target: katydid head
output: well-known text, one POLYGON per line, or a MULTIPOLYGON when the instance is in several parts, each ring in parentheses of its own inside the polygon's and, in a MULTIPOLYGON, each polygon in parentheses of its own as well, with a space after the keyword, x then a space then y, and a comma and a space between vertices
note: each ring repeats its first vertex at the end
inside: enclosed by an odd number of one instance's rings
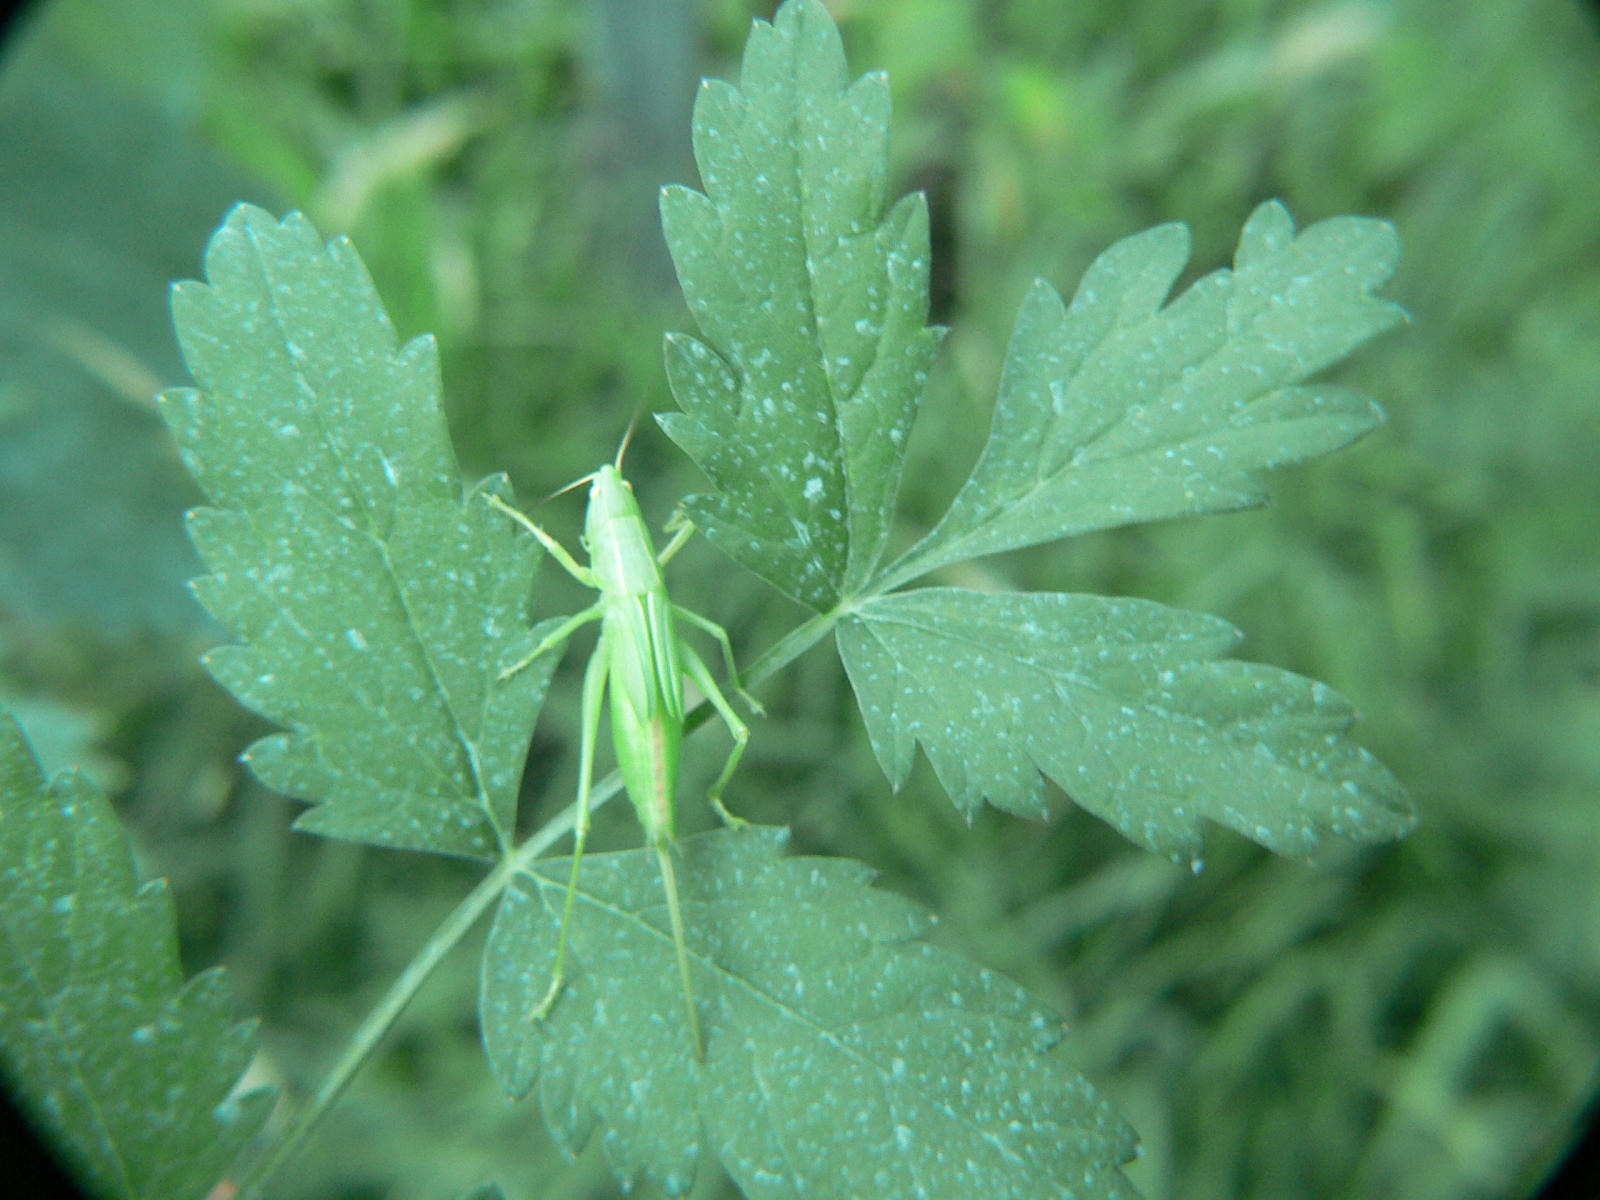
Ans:
POLYGON ((623 477, 618 467, 612 464, 604 464, 593 474, 585 525, 586 538, 591 548, 604 536, 603 529, 609 529, 611 522, 626 518, 641 519, 641 513, 631 485, 623 477))
POLYGON ((600 467, 585 479, 591 482, 585 532, 587 545, 596 545, 600 528, 619 518, 640 518, 641 514, 631 486, 621 474, 622 464, 638 422, 637 412, 621 439, 613 462, 600 467))

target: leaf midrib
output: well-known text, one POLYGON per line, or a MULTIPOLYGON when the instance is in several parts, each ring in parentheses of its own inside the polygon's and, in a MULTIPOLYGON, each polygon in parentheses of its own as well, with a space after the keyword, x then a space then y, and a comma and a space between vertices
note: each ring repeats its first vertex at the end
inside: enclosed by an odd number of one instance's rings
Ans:
MULTIPOLYGON (((1144 698, 1114 691, 1098 683, 1092 678, 1071 671, 1055 672, 1046 666, 1020 659, 1008 651, 1000 650, 969 635, 938 630, 903 616, 876 617, 869 611, 858 616, 899 673, 908 671, 904 661, 871 626, 876 623, 902 626, 934 638, 969 646, 994 657, 1002 657, 1023 669, 1041 676, 1051 683, 1059 697, 1061 687, 1075 688, 1150 715, 1157 720, 1191 730, 1210 744, 1231 754, 1243 753, 1244 749, 1226 737, 1227 726, 1209 722, 1202 717, 1150 703, 1144 698)), ((1328 784, 1328 780, 1274 757, 1269 765, 1293 778, 1311 780, 1311 786, 1328 784)), ((1201 666, 1227 660, 1221 656, 1181 658, 1168 664, 1171 668, 1201 666)), ((1156 647, 1173 644, 1169 642, 1144 642, 1136 644, 1156 647)), ((913 678, 920 678, 917 672, 911 671, 913 678)))
MULTIPOLYGON (((1032 483, 1005 494, 999 501, 1005 507, 993 507, 965 529, 950 535, 942 535, 942 529, 960 515, 963 502, 977 479, 984 464, 981 459, 937 527, 885 574, 899 585, 936 567, 976 556, 973 552, 962 550, 1039 495, 1086 466, 1111 465, 1130 457, 1163 448, 1160 442, 1135 452, 1115 455, 1086 464, 1079 463, 1079 455, 1126 423, 1129 410, 1125 410, 1074 447, 1056 471, 1046 474, 1035 461, 1032 483)), ((1147 327, 1161 320, 1176 300, 1170 295, 1140 321, 1129 324, 1114 320, 1100 337, 1095 339, 1062 383, 1067 384, 1082 374, 1083 363, 1102 350, 1115 335, 1147 327)), ((1203 365, 1229 346, 1231 339, 1225 337, 1217 347, 1187 366, 1203 365)), ((1222 275, 1230 281, 1229 305, 1232 301, 1231 284, 1235 272, 1221 267, 1213 275, 1222 275)), ((980 550, 977 554, 999 553, 1016 545, 1006 545, 980 550)), ((1071 306, 1065 306, 1062 317, 1063 328, 1071 319, 1071 306)), ((1053 389, 1058 381, 1053 378, 1046 381, 1047 390, 1053 389)), ((1200 281, 1180 294, 1187 296, 1200 281)), ((1180 442, 1167 445, 1169 449, 1185 443, 1180 442)), ((1052 414, 1051 425, 1058 419, 1052 414)))
MULTIPOLYGON (((433 656, 413 614, 406 590, 395 568, 386 539, 343 514, 331 510, 307 489, 305 494, 347 528, 366 539, 377 548, 393 598, 405 616, 405 628, 426 668, 427 678, 443 712, 447 713, 456 741, 466 761, 466 776, 472 780, 475 793, 471 798, 483 815, 503 853, 506 848, 506 833, 496 815, 482 775, 478 747, 466 731, 434 663, 433 656)), ((345 494, 351 498, 354 512, 367 512, 344 455, 340 441, 331 435, 318 400, 322 394, 291 354, 289 365, 313 403, 296 405, 299 412, 308 416, 337 464, 345 494)), ((295 341, 281 311, 274 271, 254 226, 245 226, 249 246, 261 272, 268 309, 284 346, 295 341)), ((452 792, 459 793, 456 771, 417 754, 415 739, 404 737, 398 739, 415 759, 426 766, 452 792)), ((374 708, 353 688, 345 693, 360 702, 361 708, 378 713, 396 730, 404 730, 405 722, 394 722, 383 707, 374 708)), ((325 665, 332 665, 311 637, 305 639, 325 665)), ((334 670, 335 677, 344 680, 344 672, 334 670)))
MULTIPOLYGON (((841 579, 829 581, 836 594, 842 580, 848 577, 855 540, 853 529, 857 515, 854 482, 849 471, 845 433, 839 416, 843 405, 855 399, 882 350, 882 335, 873 343, 872 354, 855 387, 842 395, 821 334, 816 298, 821 290, 814 270, 817 254, 807 213, 816 205, 806 176, 810 131, 804 128, 799 97, 803 94, 800 78, 800 34, 796 35, 786 62, 791 103, 785 123, 791 134, 786 143, 802 251, 800 267, 807 283, 803 291, 809 347, 820 367, 827 391, 835 468, 842 482, 848 526, 841 579)), ((785 508, 801 526, 800 517, 785 500, 785 508)), ((843 93, 836 93, 826 97, 831 102, 843 93)), ((881 214, 873 229, 882 228, 881 214)))

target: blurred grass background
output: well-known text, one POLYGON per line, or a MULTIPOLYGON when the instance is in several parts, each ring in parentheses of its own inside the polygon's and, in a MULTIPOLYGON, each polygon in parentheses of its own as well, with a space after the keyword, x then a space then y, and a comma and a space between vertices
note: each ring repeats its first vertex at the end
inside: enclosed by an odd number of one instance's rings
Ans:
MULTIPOLYGON (((968 830, 925 771, 897 796, 877 773, 833 652, 817 649, 774 685, 731 800, 752 818, 793 824, 799 851, 860 857, 942 916, 942 939, 1022 981, 1072 1017, 1074 1056, 1140 1129, 1146 1151, 1129 1173, 1150 1200, 1527 1196, 1569 1141, 1600 1061, 1600 40, 1590 13, 1571 3, 1314 0, 832 0, 857 72, 886 67, 895 91, 894 190, 926 189, 934 215, 936 319, 954 326, 916 436, 902 511, 906 539, 935 519, 977 454, 1014 309, 1034 274, 1067 289, 1110 240, 1171 218, 1195 230, 1195 274, 1223 264, 1251 207, 1278 195, 1302 223, 1351 210, 1395 221, 1407 254, 1393 291, 1415 320, 1339 372, 1386 405, 1391 424, 1350 452, 1274 477, 1275 506, 1254 513, 1115 532, 983 562, 968 574, 1011 586, 1137 594, 1225 615, 1248 632, 1243 654, 1328 680, 1363 709, 1362 738, 1412 787, 1423 823, 1400 847, 1331 852, 1320 870, 1283 863, 1216 829, 1199 877, 1138 851, 1065 805, 1047 828, 987 813, 968 830)), ((325 234, 351 234, 402 332, 439 335, 453 432, 468 476, 504 469, 533 498, 608 457, 636 405, 668 408, 659 337, 689 325, 658 233, 656 188, 694 178, 687 128, 696 78, 733 72, 750 17, 772 13, 748 0, 53 0, 12 33, 0 79, 0 687, 52 767, 80 761, 116 792, 148 870, 173 880, 190 970, 223 961, 265 1028, 260 1073, 303 1096, 372 1001, 474 877, 469 866, 325 843, 286 830, 296 806, 253 785, 233 759, 262 728, 202 676, 194 659, 219 637, 182 587, 193 570, 179 515, 196 499, 149 404, 157 387, 184 381, 164 306, 167 281, 197 275, 203 242, 235 199, 305 210, 325 234)), ((476 1038, 474 956, 464 947, 425 992, 274 1197, 446 1197, 493 1177, 515 1198, 618 1195, 596 1149, 571 1164, 548 1144, 534 1105, 507 1108, 490 1086, 476 1038)), ((674 593, 729 626, 745 659, 795 622, 797 611, 695 544, 675 562, 674 593)), ((525 820, 536 824, 570 797, 575 673, 566 669, 535 740, 525 820)), ((629 467, 654 521, 700 481, 664 438, 642 434, 629 467)), ((632 844, 631 816, 606 809, 596 843, 632 844)), ((541 513, 570 542, 582 505, 569 497, 541 513)), ((686 796, 716 763, 690 752, 686 796)), ((709 1163, 695 1195, 732 1194, 709 1163)), ((546 604, 578 601, 550 573, 546 604)))

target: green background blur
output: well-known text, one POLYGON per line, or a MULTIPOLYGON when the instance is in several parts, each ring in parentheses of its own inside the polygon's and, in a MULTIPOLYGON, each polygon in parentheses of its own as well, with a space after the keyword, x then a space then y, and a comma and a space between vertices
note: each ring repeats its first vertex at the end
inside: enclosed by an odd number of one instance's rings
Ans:
MULTIPOLYGON (((894 90, 893 190, 927 190, 934 220, 934 318, 954 327, 928 395, 902 503, 903 539, 934 520, 977 455, 1011 319, 1033 275, 1066 289, 1109 241, 1166 219, 1194 228, 1196 273, 1224 264, 1252 206, 1277 195, 1302 223, 1350 211, 1397 224, 1406 255, 1392 292, 1415 318, 1338 373, 1385 404, 1391 423, 1349 453, 1273 477, 1276 504, 1259 512, 1114 532, 965 567, 955 581, 1142 595, 1227 616, 1247 632, 1244 655, 1326 679, 1363 709, 1362 739, 1411 786, 1423 823, 1400 847, 1330 852, 1321 870, 1281 862, 1216 829, 1200 876, 1141 852, 1064 804, 1048 827, 986 813, 968 830, 925 770, 894 796, 873 763, 833 651, 817 649, 774 685, 729 801, 750 817, 794 825, 797 850, 858 857, 941 915, 941 940, 1014 977, 1070 1015, 1077 1059, 1142 1133, 1146 1153, 1129 1172, 1149 1199, 1502 1197, 1528 1194, 1566 1144, 1600 1059, 1600 40, 1587 9, 1510 1, 832 0, 856 72, 886 67, 894 90)), ((0 75, 0 698, 15 707, 50 768, 80 761, 115 792, 147 874, 167 874, 177 895, 188 970, 226 962, 245 1011, 265 1018, 260 1074, 303 1096, 377 995, 475 877, 467 865, 343 846, 287 832, 296 805, 255 786, 233 759, 264 728, 202 676, 195 656, 219 637, 182 586, 194 569, 179 515, 197 499, 152 411, 152 393, 184 379, 165 310, 167 281, 198 274, 203 242, 235 199, 305 210, 325 235, 351 234, 403 335, 436 332, 463 472, 509 471, 525 498, 542 494, 608 457, 635 406, 670 407, 658 350, 664 329, 689 329, 654 215, 661 183, 694 180, 687 127, 696 78, 733 72, 750 17, 772 13, 745 0, 166 0, 60 0, 13 34, 0 75)), ((495 1177, 514 1200, 617 1195, 597 1148, 571 1164, 550 1146, 533 1104, 509 1109, 493 1091, 477 1042, 472 948, 457 951, 273 1197, 448 1197, 495 1177)), ((675 597, 729 625, 744 659, 796 622, 797 610, 696 542, 674 562, 675 597)), ((524 818, 530 828, 571 796, 576 676, 567 665, 536 736, 524 818)), ((662 436, 643 430, 629 466, 654 523, 700 480, 662 436)), ((597 823, 597 845, 634 843, 632 819, 613 805, 597 823)), ((582 502, 567 497, 540 514, 567 541, 582 502)), ((545 613, 579 606, 578 590, 546 573, 545 613)), ((690 750, 686 796, 716 764, 690 750)), ((731 1194, 709 1163, 695 1195, 731 1194)))

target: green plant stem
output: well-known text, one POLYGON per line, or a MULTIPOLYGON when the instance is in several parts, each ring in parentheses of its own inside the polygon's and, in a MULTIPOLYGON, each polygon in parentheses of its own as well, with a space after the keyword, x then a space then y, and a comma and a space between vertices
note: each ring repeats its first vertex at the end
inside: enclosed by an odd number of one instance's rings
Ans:
MULTIPOLYGON (((361 1024, 326 1077, 240 1183, 238 1200, 251 1200, 278 1169, 293 1155, 370 1057, 411 1000, 450 949, 454 947, 507 886, 512 876, 572 829, 576 808, 570 807, 552 819, 512 853, 502 860, 442 922, 361 1024)), ((595 786, 591 807, 597 807, 620 790, 620 777, 615 771, 595 786)))
MULTIPOLYGON (((240 1182, 237 1200, 255 1200, 268 1180, 292 1157, 375 1051, 418 991, 447 954, 499 897, 514 875, 542 855, 549 847, 572 830, 576 817, 576 805, 569 805, 496 865, 436 929, 360 1025, 326 1077, 240 1182)), ((841 614, 837 611, 813 616, 774 644, 744 673, 745 681, 751 685, 771 676, 827 635, 841 614)), ((622 790, 620 773, 614 770, 595 785, 590 798, 591 811, 599 808, 622 790)), ((685 719, 686 732, 705 724, 713 709, 703 700, 685 719)))
POLYGON ((827 635, 845 611, 842 606, 829 612, 815 614, 782 638, 759 657, 744 674, 745 682, 751 686, 762 681, 793 661, 827 635))
POLYGON ((883 595, 895 590, 927 573, 922 563, 925 556, 918 552, 921 544, 920 542, 894 562, 871 583, 867 594, 874 596, 883 595))

